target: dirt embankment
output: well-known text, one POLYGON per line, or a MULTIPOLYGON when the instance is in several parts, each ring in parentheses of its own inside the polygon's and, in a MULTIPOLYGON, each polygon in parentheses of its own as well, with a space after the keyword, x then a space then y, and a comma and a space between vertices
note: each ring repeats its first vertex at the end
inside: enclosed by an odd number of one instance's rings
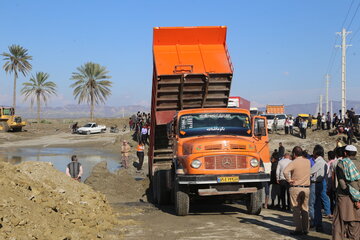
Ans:
POLYGON ((120 239, 119 235, 123 230, 123 226, 110 206, 105 196, 85 184, 73 180, 62 173, 54 169, 49 163, 33 162, 26 162, 15 166, 7 163, 0 162, 0 239, 94 239, 98 238, 109 239, 120 239))
POLYGON ((90 186, 95 190, 100 192, 106 195, 108 200, 110 204, 133 202, 146 201, 145 191, 148 187, 149 183, 148 178, 142 176, 139 180, 135 180, 134 175, 131 169, 126 170, 122 169, 119 170, 114 173, 110 173, 107 168, 106 162, 101 162, 95 166, 92 170, 91 175, 86 179, 85 183, 90 186))

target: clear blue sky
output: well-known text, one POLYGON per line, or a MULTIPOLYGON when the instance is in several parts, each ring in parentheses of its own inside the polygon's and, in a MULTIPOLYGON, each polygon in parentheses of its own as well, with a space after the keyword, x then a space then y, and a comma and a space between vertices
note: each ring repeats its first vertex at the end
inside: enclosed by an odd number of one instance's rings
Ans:
MULTIPOLYGON (((227 43, 235 70, 231 92, 232 96, 241 96, 259 104, 277 104, 308 103, 317 101, 319 94, 324 93, 325 83, 324 77, 326 73, 336 37, 335 32, 340 31, 352 0, 293 0, 264 0, 260 1, 230 0, 214 1, 210 0, 154 1, 79 0, 45 1, 1 0, 0 5, 0 52, 7 51, 7 47, 12 44, 19 44, 28 49, 33 58, 33 73, 40 70, 50 74, 50 79, 58 84, 59 96, 52 99, 51 105, 61 105, 75 102, 69 87, 71 74, 79 66, 88 61, 92 61, 107 66, 113 81, 112 95, 108 100, 107 105, 117 106, 135 104, 150 104, 152 71, 152 28, 158 26, 211 26, 226 25, 228 29, 227 43)), ((352 41, 353 46, 348 49, 348 99, 360 100, 359 66, 360 62, 360 32, 352 41)), ((331 97, 335 100, 340 100, 340 51, 337 50, 336 60, 331 72, 331 97)), ((0 104, 11 104, 12 76, 7 76, 1 68, 0 75, 0 104)), ((360 8, 350 27, 354 34, 360 26, 360 8)), ((359 2, 354 1, 345 28, 349 23, 359 2)), ((18 91, 22 83, 30 78, 19 77, 18 91)), ((18 104, 22 105, 26 104, 19 98, 18 104)), ((0 64, 5 64, 1 59, 0 64)))

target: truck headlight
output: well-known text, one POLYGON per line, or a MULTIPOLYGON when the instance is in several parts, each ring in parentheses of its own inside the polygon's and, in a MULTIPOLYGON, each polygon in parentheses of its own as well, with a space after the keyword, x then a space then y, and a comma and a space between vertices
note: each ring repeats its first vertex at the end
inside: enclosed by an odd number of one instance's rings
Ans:
POLYGON ((250 160, 250 165, 253 167, 257 167, 259 164, 258 160, 254 158, 250 160))
POLYGON ((200 160, 195 159, 195 160, 192 161, 191 166, 191 167, 195 168, 199 168, 201 165, 202 164, 200 160))

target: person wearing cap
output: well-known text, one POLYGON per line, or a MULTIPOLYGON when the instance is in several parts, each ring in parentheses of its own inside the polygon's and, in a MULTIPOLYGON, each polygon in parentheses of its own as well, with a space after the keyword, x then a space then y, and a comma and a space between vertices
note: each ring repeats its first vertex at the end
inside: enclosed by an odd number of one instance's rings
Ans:
POLYGON ((337 203, 335 207, 333 224, 332 235, 333 240, 350 238, 348 239, 360 239, 360 165, 359 160, 356 160, 356 156, 357 150, 355 146, 351 145, 347 145, 345 148, 344 158, 339 160, 336 169, 336 176, 338 181, 337 194, 337 203))
POLYGON ((128 161, 129 153, 131 148, 127 141, 125 140, 123 140, 123 143, 121 147, 122 166, 126 169, 128 168, 128 161))
POLYGON ((294 160, 288 164, 284 170, 283 174, 285 178, 290 185, 290 197, 291 203, 293 210, 293 217, 295 226, 295 230, 289 234, 296 235, 304 235, 308 234, 309 228, 309 206, 308 208, 309 197, 310 189, 309 191, 310 179, 310 161, 302 156, 303 152, 302 147, 297 146, 292 149, 292 157, 294 160))

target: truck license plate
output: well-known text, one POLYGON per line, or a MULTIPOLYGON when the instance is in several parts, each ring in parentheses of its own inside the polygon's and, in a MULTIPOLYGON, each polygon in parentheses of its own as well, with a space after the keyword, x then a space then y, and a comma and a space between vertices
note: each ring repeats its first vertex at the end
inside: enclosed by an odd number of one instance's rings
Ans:
POLYGON ((218 177, 217 180, 218 183, 224 183, 235 182, 239 182, 239 177, 237 176, 235 177, 218 177))

